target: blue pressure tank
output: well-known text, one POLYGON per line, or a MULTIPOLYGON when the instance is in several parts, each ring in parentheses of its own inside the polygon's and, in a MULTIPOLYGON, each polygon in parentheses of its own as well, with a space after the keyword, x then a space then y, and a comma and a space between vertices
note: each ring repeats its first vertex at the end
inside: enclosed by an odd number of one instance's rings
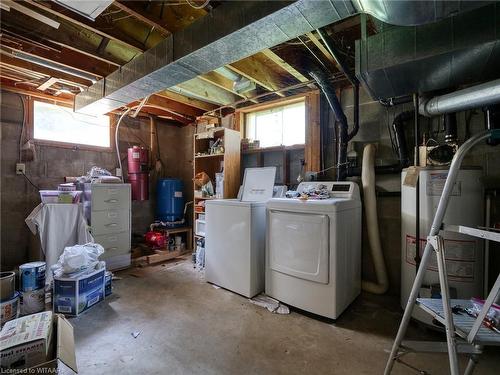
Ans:
POLYGON ((168 178, 166 179, 159 179, 157 183, 157 200, 156 213, 157 219, 166 222, 170 222, 182 220, 184 215, 184 208, 183 185, 182 181, 179 179, 168 178))

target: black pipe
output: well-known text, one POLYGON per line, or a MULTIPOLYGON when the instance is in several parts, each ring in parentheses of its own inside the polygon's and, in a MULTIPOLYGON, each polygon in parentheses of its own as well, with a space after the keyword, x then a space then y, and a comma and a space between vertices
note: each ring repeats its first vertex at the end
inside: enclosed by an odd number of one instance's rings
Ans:
POLYGON ((456 113, 449 113, 444 115, 445 138, 445 142, 448 143, 456 143, 457 141, 457 122, 456 113))
POLYGON ((400 165, 403 169, 410 165, 410 160, 404 128, 405 123, 413 117, 413 112, 409 111, 406 111, 399 114, 394 118, 392 126, 393 130, 395 134, 396 143, 400 165))
POLYGON ((354 126, 348 136, 348 141, 352 140, 355 137, 359 130, 359 82, 357 82, 353 85, 354 95, 354 106, 353 110, 354 126))
POLYGON ((327 101, 330 107, 334 113, 339 123, 338 145, 337 156, 337 181, 342 181, 346 179, 347 159, 348 129, 348 122, 333 88, 328 82, 326 74, 318 69, 309 72, 309 74, 316 82, 324 94, 327 101))
MULTIPOLYGON (((496 104, 498 105, 494 105, 484 108, 485 119, 485 125, 487 130, 496 129, 500 129, 500 105, 496 104)), ((487 139, 486 143, 491 146, 495 146, 500 144, 500 140, 495 140, 490 137, 487 139)))
POLYGON ((381 99, 380 98, 379 103, 385 107, 392 107, 397 105, 404 104, 412 102, 413 99, 411 95, 405 95, 407 96, 403 96, 385 99, 381 99))
MULTIPOLYGON (((375 169, 375 174, 381 175, 394 174, 400 174, 402 170, 402 169, 401 165, 397 164, 393 164, 395 165, 380 166, 376 166, 375 169)), ((361 176, 362 168, 360 167, 356 167, 354 168, 348 168, 347 172, 346 173, 346 177, 348 177, 361 176)))

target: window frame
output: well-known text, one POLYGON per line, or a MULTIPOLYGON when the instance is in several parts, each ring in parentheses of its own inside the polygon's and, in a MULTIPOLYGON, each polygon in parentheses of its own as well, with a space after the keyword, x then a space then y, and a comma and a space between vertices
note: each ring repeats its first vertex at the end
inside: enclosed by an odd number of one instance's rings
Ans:
POLYGON ((55 141, 51 140, 38 139, 34 138, 34 105, 35 101, 73 109, 72 105, 62 102, 53 101, 48 99, 40 98, 35 98, 30 96, 28 99, 28 114, 27 118, 28 122, 27 130, 28 139, 32 140, 36 145, 63 148, 75 150, 95 151, 110 152, 113 150, 113 136, 115 121, 113 114, 108 115, 110 119, 109 134, 109 147, 75 143, 55 141))
MULTIPOLYGON (((281 101, 270 106, 266 106, 265 108, 255 108, 254 110, 246 111, 244 113, 243 122, 244 124, 242 136, 245 138, 247 137, 247 119, 250 114, 284 107, 298 103, 303 103, 304 107, 304 143, 297 143, 290 145, 278 145, 263 147, 259 149, 263 150, 276 148, 285 149, 291 148, 289 149, 299 148, 299 146, 305 147, 306 142, 307 124, 307 114, 306 107, 307 105, 306 96, 294 98, 288 101, 281 101)), ((287 131, 284 127, 282 131, 287 131)))
MULTIPOLYGON (((245 138, 246 130, 245 125, 245 114, 249 112, 257 111, 285 105, 304 100, 306 105, 305 112, 305 144, 298 147, 304 149, 304 155, 306 167, 308 171, 319 171, 321 168, 321 122, 320 96, 320 92, 316 89, 303 93, 266 102, 248 106, 243 108, 238 108, 235 112, 234 129, 240 131, 241 138, 245 138)), ((280 150, 288 150, 297 149, 297 146, 282 146, 271 148, 260 148, 256 150, 252 150, 252 152, 261 152, 272 151, 273 149, 280 150)))

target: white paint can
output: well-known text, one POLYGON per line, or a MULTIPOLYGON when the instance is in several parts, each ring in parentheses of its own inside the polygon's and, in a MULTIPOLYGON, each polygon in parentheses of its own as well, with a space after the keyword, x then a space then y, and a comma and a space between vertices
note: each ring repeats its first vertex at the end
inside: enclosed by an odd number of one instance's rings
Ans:
POLYGON ((34 290, 27 292, 21 292, 20 297, 21 298, 20 303, 20 307, 21 315, 27 315, 37 313, 45 310, 45 290, 43 287, 42 289, 34 290))
POLYGON ((18 314, 19 298, 19 293, 15 292, 13 297, 9 300, 3 301, 0 304, 0 317, 1 325, 2 325, 8 321, 17 318, 18 314))

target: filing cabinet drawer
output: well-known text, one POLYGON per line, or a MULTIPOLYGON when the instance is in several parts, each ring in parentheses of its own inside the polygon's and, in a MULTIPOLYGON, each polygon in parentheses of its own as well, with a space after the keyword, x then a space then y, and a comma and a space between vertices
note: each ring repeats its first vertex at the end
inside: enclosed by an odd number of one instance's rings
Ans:
POLYGON ((91 197, 92 203, 92 211, 116 210, 121 209, 129 210, 131 203, 131 196, 130 185, 126 184, 96 184, 92 186, 92 193, 91 197))
POLYGON ((123 232, 119 233, 115 233, 102 235, 98 235, 94 236, 95 242, 103 246, 105 252, 102 256, 107 256, 111 253, 115 255, 118 254, 122 254, 126 253, 130 251, 130 236, 129 232, 123 232))
POLYGON ((105 234, 109 234, 122 232, 129 231, 130 225, 130 211, 126 210, 110 210, 106 211, 93 211, 91 221, 92 219, 92 232, 93 236, 97 236, 105 234))

